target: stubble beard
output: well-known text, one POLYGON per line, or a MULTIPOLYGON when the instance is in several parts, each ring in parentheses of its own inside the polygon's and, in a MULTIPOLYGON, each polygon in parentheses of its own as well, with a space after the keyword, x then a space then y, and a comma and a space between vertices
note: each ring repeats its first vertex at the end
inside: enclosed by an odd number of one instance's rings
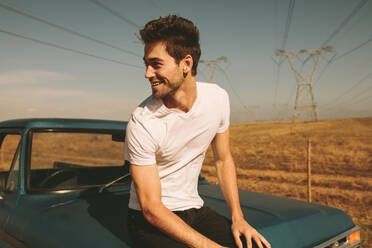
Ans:
POLYGON ((180 80, 176 83, 170 83, 169 80, 165 79, 160 80, 162 81, 161 85, 160 86, 164 89, 157 90, 153 90, 152 93, 153 97, 158 98, 156 99, 161 99, 164 101, 168 101, 173 98, 173 97, 181 86, 182 86, 184 80, 180 80))

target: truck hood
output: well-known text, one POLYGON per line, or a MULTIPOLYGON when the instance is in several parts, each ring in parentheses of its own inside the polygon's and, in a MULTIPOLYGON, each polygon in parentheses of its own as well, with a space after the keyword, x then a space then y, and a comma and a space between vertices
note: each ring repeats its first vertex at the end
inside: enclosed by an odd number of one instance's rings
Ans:
POLYGON ((96 189, 75 194, 42 196, 37 199, 25 199, 23 203, 24 208, 16 214, 17 218, 10 221, 19 224, 15 225, 8 224, 7 233, 18 233, 18 239, 31 247, 48 248, 67 248, 65 247, 73 248, 94 247, 127 248, 131 247, 126 225, 129 195, 128 190, 122 191, 97 193, 96 189))
MULTIPOLYGON (((242 209, 246 220, 254 227, 271 243, 272 247, 279 248, 287 248, 312 247, 350 229, 355 226, 351 219, 344 211, 337 209, 325 206, 287 198, 274 196, 272 195, 242 190, 239 193, 242 209)), ((206 205, 214 209, 224 216, 230 218, 229 209, 225 202, 219 187, 208 185, 200 185, 199 190, 200 194, 204 200, 206 205)))
MULTIPOLYGON (((79 196, 53 197, 48 197, 42 201, 28 200, 29 208, 17 214, 19 220, 11 219, 13 223, 25 223, 20 226, 13 225, 14 229, 18 229, 19 239, 35 247, 111 247, 131 247, 126 225, 129 194, 128 190, 115 192, 105 192, 101 194, 89 192, 79 194, 79 196), (31 206, 31 202, 39 202, 37 206, 31 206), (41 238, 40 233, 44 234, 41 238)), ((327 240, 353 227, 353 223, 346 213, 337 209, 296 200, 243 190, 239 192, 242 209, 246 220, 253 226, 276 248, 289 248, 310 247, 327 240)), ((230 219, 229 209, 218 186, 212 185, 199 185, 199 192, 206 205, 230 219)), ((9 228, 13 227, 9 222, 9 228)))

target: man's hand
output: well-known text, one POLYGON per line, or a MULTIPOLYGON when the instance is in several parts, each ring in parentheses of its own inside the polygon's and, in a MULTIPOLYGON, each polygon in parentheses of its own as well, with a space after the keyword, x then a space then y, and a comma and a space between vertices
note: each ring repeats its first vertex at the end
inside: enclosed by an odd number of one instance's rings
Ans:
POLYGON ((233 221, 231 228, 235 241, 238 247, 239 248, 243 248, 243 246, 242 242, 240 238, 241 235, 245 235, 244 236, 246 240, 248 248, 252 248, 252 241, 253 239, 259 248, 263 248, 265 246, 266 248, 270 248, 271 246, 267 240, 259 233, 243 219, 242 219, 237 220, 233 221))

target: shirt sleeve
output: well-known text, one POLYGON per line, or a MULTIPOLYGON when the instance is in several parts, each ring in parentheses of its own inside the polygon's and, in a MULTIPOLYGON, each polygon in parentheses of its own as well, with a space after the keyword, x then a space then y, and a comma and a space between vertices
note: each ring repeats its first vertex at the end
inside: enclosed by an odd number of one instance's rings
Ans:
POLYGON ((125 159, 129 161, 131 164, 143 166, 146 165, 151 165, 156 164, 156 157, 155 153, 157 149, 157 145, 155 141, 146 127, 142 122, 137 120, 132 116, 127 126, 124 150, 124 155, 125 159))
POLYGON ((217 131, 217 133, 222 133, 226 131, 230 124, 230 108, 229 97, 226 91, 223 91, 224 94, 222 95, 221 108, 221 119, 219 127, 217 131))

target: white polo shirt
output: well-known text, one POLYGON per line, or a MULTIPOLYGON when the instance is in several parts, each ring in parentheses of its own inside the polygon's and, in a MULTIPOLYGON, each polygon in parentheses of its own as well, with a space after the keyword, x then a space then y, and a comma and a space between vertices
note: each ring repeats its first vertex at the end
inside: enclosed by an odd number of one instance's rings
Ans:
MULTIPOLYGON (((186 113, 176 109, 170 109, 165 106, 161 99, 157 99, 152 96, 149 97, 135 109, 127 126, 125 148, 125 157, 130 163, 138 166, 157 165, 161 184, 161 199, 163 204, 172 211, 176 211, 203 207, 203 202, 198 193, 198 178, 207 148, 217 133, 223 133, 229 127, 230 110, 228 94, 221 88, 215 84, 197 82, 197 97, 191 109, 186 113)), ((130 209, 141 210, 134 186, 132 181, 129 204, 130 209)))

